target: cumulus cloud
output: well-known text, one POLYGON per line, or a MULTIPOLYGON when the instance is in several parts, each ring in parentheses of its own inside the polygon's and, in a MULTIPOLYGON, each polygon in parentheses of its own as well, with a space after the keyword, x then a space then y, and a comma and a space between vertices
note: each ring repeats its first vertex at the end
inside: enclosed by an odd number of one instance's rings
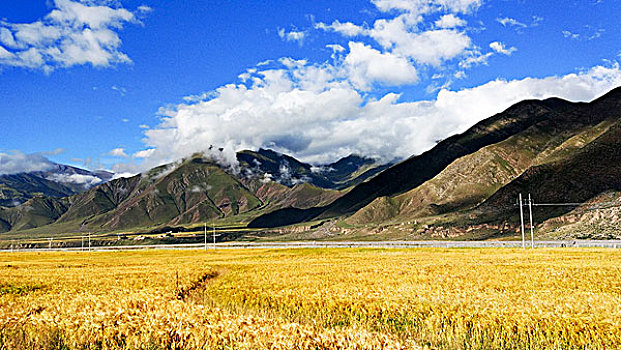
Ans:
POLYGON ((119 5, 102 0, 92 1, 53 0, 53 10, 42 19, 31 23, 14 23, 0 22, 0 66, 9 66, 43 70, 48 73, 55 69, 88 64, 97 67, 107 67, 114 64, 131 62, 130 58, 121 51, 121 40, 118 33, 126 23, 138 23, 136 13, 140 14, 145 13, 146 7, 139 8, 135 14, 119 5))
POLYGON ((448 29, 446 28, 453 28, 462 27, 466 25, 466 21, 458 17, 453 14, 447 14, 445 15, 444 15, 435 22, 436 27, 448 29))
POLYGON ((270 148, 291 154, 305 161, 317 164, 325 164, 352 153, 362 154, 387 160, 406 157, 423 152, 433 146, 436 141, 465 130, 477 122, 503 110, 515 103, 525 99, 557 96, 574 101, 588 101, 614 87, 621 85, 621 70, 618 65, 598 66, 586 71, 542 78, 529 78, 508 81, 499 79, 483 85, 457 91, 442 88, 435 99, 413 102, 401 101, 400 94, 388 93, 379 98, 364 95, 348 80, 347 75, 333 66, 304 63, 290 66, 266 67, 250 75, 250 84, 229 84, 216 89, 207 99, 194 103, 180 104, 163 112, 160 124, 145 132, 146 151, 143 166, 148 167, 169 162, 205 149, 205 145, 217 145, 224 148, 221 156, 234 162, 235 152, 244 149, 270 148))
POLYGON ((13 151, 9 153, 4 153, 0 152, 0 175, 14 174, 19 173, 25 173, 39 171, 45 171, 54 167, 55 163, 52 162, 40 153, 31 154, 27 154, 17 151, 13 151))
POLYGON ((514 47, 507 48, 504 46, 506 45, 501 42, 496 41, 491 43, 490 43, 489 47, 496 52, 505 55, 509 56, 510 55, 518 49, 514 47))
MULTIPOLYGON (((372 0, 372 2, 383 15, 371 24, 364 23, 360 24, 335 20, 329 24, 320 22, 315 24, 316 29, 337 33, 346 38, 360 40, 366 39, 372 41, 371 45, 361 42, 354 46, 350 45, 349 58, 360 55, 361 48, 370 47, 365 54, 370 54, 372 49, 378 52, 374 56, 393 60, 398 65, 384 65, 385 75, 396 76, 406 72, 403 80, 410 84, 416 83, 418 79, 416 72, 429 67, 436 68, 445 68, 446 64, 468 55, 473 48, 472 40, 464 28, 468 24, 461 16, 470 14, 482 5, 480 0, 372 0), (424 22, 434 17, 438 18, 428 25, 424 22), (410 66, 406 71, 405 63, 410 66), (353 53, 352 48, 358 51, 353 53)), ((372 74, 358 74, 362 72, 358 69, 353 79, 357 79, 358 86, 365 88, 377 81, 372 74), (360 79, 366 77, 370 79, 363 83, 360 79)), ((396 85, 402 85, 400 80, 396 85)))
POLYGON ((414 83, 419 79, 416 70, 409 62, 406 58, 397 56, 389 53, 382 53, 362 43, 349 42, 349 53, 345 59, 345 64, 350 72, 350 78, 354 86, 362 90, 367 90, 371 87, 368 85, 376 82, 394 86, 414 83))
POLYGON ((471 40, 465 33, 455 30, 441 29, 439 30, 432 30, 417 34, 413 33, 392 39, 391 43, 396 46, 394 52, 399 53, 412 58, 418 62, 424 64, 430 64, 438 67, 442 62, 452 59, 464 53, 471 44, 471 40))

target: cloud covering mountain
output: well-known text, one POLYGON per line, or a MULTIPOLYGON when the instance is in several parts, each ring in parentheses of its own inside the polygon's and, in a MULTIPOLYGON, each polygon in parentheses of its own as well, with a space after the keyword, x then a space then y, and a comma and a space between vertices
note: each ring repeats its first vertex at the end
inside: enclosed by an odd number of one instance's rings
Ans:
POLYGON ((282 59, 278 68, 249 70, 238 84, 230 84, 216 89, 206 99, 192 103, 184 103, 162 111, 161 124, 145 132, 145 141, 149 150, 145 155, 145 164, 155 165, 185 156, 190 152, 200 151, 210 144, 221 145, 233 155, 235 150, 266 147, 293 154, 306 162, 325 163, 353 153, 389 160, 408 157, 431 148, 436 142, 456 133, 462 132, 487 116, 495 114, 524 99, 540 99, 557 96, 573 101, 588 101, 621 84, 621 70, 619 65, 599 66, 577 73, 539 79, 535 78, 507 81, 500 79, 473 88, 456 91, 442 89, 435 100, 409 102, 400 100, 400 94, 389 93, 376 99, 359 91, 343 71, 343 67, 331 64, 311 64, 307 62, 282 59))
POLYGON ((146 148, 134 154, 144 161, 138 165, 122 163, 116 166, 118 171, 139 170, 172 161, 214 145, 225 148, 229 159, 234 160, 235 152, 244 149, 270 148, 294 155, 307 163, 327 163, 352 153, 362 154, 387 161, 419 154, 450 135, 461 132, 486 117, 499 112, 521 100, 556 96, 573 101, 588 101, 621 84, 621 68, 614 62, 557 76, 507 80, 499 78, 477 86, 455 90, 450 89, 451 81, 465 77, 469 69, 486 64, 493 55, 510 56, 519 49, 500 41, 478 42, 473 35, 476 25, 469 24, 484 2, 480 0, 439 0, 420 1, 371 0, 380 16, 371 23, 355 23, 336 19, 332 23, 315 22, 305 37, 327 32, 337 34, 341 41, 325 48, 333 52, 330 60, 316 62, 288 57, 263 62, 246 70, 236 81, 203 94, 186 98, 186 102, 160 109, 160 124, 144 132, 146 148), (438 87, 432 84, 427 89, 439 89, 434 99, 411 100, 403 96, 405 87, 422 84, 422 76, 428 84, 430 75, 447 80, 438 87))

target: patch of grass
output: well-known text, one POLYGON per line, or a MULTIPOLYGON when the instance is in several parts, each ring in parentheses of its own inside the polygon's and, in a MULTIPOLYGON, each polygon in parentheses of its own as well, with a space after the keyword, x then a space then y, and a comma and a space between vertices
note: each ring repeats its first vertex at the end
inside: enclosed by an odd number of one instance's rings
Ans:
POLYGON ((12 284, 0 283, 0 296, 7 295, 24 295, 29 293, 44 288, 40 285, 20 284, 22 285, 16 284, 12 284))

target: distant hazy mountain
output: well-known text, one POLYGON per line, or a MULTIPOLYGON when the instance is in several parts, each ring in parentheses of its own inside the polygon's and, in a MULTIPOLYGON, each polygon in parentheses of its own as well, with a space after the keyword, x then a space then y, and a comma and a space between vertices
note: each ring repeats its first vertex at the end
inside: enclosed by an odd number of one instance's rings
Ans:
POLYGON ((238 153, 239 167, 229 168, 199 154, 181 162, 158 167, 130 178, 121 178, 102 183, 83 192, 65 198, 35 197, 14 208, 0 210, 0 231, 13 231, 45 226, 49 232, 86 229, 95 230, 110 230, 154 227, 160 225, 178 225, 198 223, 208 220, 227 218, 234 222, 246 222, 263 213, 286 207, 304 209, 328 204, 344 194, 346 188, 363 181, 385 168, 371 159, 352 155, 332 164, 316 167, 300 162, 292 157, 269 150, 262 149, 257 152, 243 151, 238 153))
POLYGON ((0 206, 13 207, 18 205, 36 196, 56 197, 57 198, 64 197, 83 192, 88 189, 111 179, 114 174, 106 171, 90 171, 70 166, 59 164, 53 164, 51 168, 45 171, 41 171, 4 175, 0 175, 0 206))

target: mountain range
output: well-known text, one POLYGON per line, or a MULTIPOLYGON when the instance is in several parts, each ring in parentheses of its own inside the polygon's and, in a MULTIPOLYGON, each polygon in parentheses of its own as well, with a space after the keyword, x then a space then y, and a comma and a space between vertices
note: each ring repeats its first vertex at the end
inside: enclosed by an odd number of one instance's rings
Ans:
MULTIPOLYGON (((519 193, 531 193, 536 201, 543 203, 587 203, 602 194, 620 192, 621 136, 619 132, 621 120, 621 87, 589 103, 573 103, 556 98, 523 101, 512 106, 505 111, 478 123, 464 133, 447 138, 425 153, 411 157, 397 164, 358 186, 328 205, 307 209, 285 208, 259 217, 250 223, 249 227, 275 227, 309 221, 342 218, 350 225, 388 225, 414 221, 430 223, 423 226, 442 227, 442 231, 462 233, 474 227, 492 231, 493 235, 502 234, 503 227, 519 221, 515 203, 519 193)), ((536 207, 534 216, 538 222, 563 215, 578 208, 577 205, 536 207)), ((420 232, 420 227, 413 226, 407 232, 420 232)))
POLYGON ((82 169, 66 165, 51 163, 48 170, 13 174, 6 174, 0 175, 0 206, 9 207, 15 207, 36 196, 59 197, 64 197, 76 194, 109 180, 113 177, 113 173, 104 170, 92 171, 82 169))
POLYGON ((256 152, 244 151, 238 152, 236 166, 224 165, 212 155, 196 154, 179 162, 154 168, 144 173, 128 178, 114 179, 90 188, 82 188, 81 193, 73 194, 67 186, 50 180, 50 176, 36 173, 20 174, 8 176, 17 179, 40 178, 40 193, 29 192, 30 198, 21 205, 10 208, 0 208, 0 232, 33 230, 38 228, 46 232, 108 231, 151 228, 160 225, 189 225, 217 219, 238 223, 242 223, 265 212, 285 207, 308 208, 327 204, 340 196, 350 188, 388 167, 368 158, 352 155, 331 164, 315 167, 271 150, 261 149, 256 152))
POLYGON ((235 166, 222 165, 215 156, 196 154, 179 162, 158 167, 133 177, 110 180, 89 188, 76 188, 61 183, 47 184, 53 177, 49 174, 22 174, 0 177, 0 184, 6 201, 26 201, 17 206, 0 208, 0 232, 14 232, 33 235, 43 232, 64 232, 142 230, 170 225, 185 226, 216 220, 223 224, 236 224, 297 238, 423 239, 438 238, 477 239, 515 237, 519 231, 519 207, 516 203, 519 194, 531 195, 535 203, 533 215, 540 236, 617 238, 621 223, 621 87, 589 103, 575 103, 556 98, 522 101, 458 134, 441 141, 432 149, 394 164, 380 164, 374 159, 353 155, 331 164, 315 166, 301 162, 290 156, 266 149, 238 152, 235 166))

